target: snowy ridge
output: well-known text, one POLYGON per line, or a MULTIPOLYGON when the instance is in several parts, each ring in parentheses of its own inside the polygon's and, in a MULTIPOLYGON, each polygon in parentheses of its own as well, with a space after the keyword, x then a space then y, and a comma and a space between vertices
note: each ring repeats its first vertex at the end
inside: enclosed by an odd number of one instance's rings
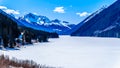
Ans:
POLYGON ((103 7, 98 10, 92 14, 84 20, 84 23, 88 21, 98 14, 106 8, 104 5, 103 7))
POLYGON ((76 25, 76 27, 75 27, 71 30, 71 34, 72 33, 77 30, 83 25, 85 24, 94 17, 106 8, 106 6, 103 6, 103 7, 93 13, 83 20, 83 21, 76 25))
POLYGON ((49 31, 50 29, 50 32, 58 32, 56 33, 60 34, 73 28, 73 26, 76 26, 73 24, 69 24, 69 22, 63 21, 57 19, 53 20, 50 20, 48 17, 34 14, 32 13, 28 13, 30 14, 26 14, 24 17, 20 17, 18 20, 22 21, 20 22, 24 21, 22 22, 26 21, 26 24, 28 21, 28 23, 36 26, 36 25, 40 27, 42 29, 43 28, 45 30, 49 31))
POLYGON ((117 1, 108 7, 106 9, 106 6, 105 6, 99 10, 94 13, 90 16, 84 20, 79 24, 78 23, 78 27, 77 30, 73 31, 71 34, 71 36, 91 36, 106 37, 119 37, 120 35, 120 26, 115 23, 119 23, 120 25, 120 12, 119 14, 120 10, 120 5, 119 7, 120 1, 117 0, 117 1))
POLYGON ((26 15, 23 17, 18 18, 18 20, 14 17, 13 16, 8 14, 2 10, 0 8, 0 13, 8 17, 13 20, 19 25, 24 26, 38 30, 40 30, 48 32, 56 32, 60 34, 66 31, 71 29, 72 27, 70 26, 76 26, 73 24, 69 24, 69 22, 66 23, 65 21, 63 22, 59 21, 61 20, 56 19, 51 21, 52 20, 48 20, 50 19, 45 16, 40 16, 30 13, 27 15, 26 15))
POLYGON ((104 32, 111 30, 115 28, 120 27, 120 23, 118 22, 120 19, 120 17, 116 17, 118 18, 113 22, 117 22, 115 23, 114 23, 110 26, 102 30, 98 30, 93 33, 96 35, 97 35, 104 32))
POLYGON ((17 22, 18 25, 20 22, 12 16, 8 14, 2 10, 0 8, 0 13, 8 17, 16 22, 17 22))
POLYGON ((117 26, 110 26, 108 27, 103 30, 98 30, 94 32, 95 35, 101 33, 112 29, 116 27, 117 26))
POLYGON ((14 17, 8 14, 2 10, 0 8, 0 13, 8 17, 14 21, 19 25, 24 26, 35 29, 36 30, 40 30, 49 32, 53 32, 49 27, 49 29, 41 27, 37 25, 34 25, 25 21, 19 20, 19 21, 14 17))
POLYGON ((60 21, 61 20, 56 19, 51 21, 50 19, 45 16, 41 16, 30 13, 28 14, 26 14, 23 19, 30 23, 32 23, 42 25, 48 25, 46 26, 53 25, 57 25, 66 27, 70 28, 67 23, 66 25, 65 23, 60 21))
POLYGON ((38 30, 40 30, 48 32, 53 32, 52 29, 44 27, 39 25, 35 25, 31 23, 26 22, 25 20, 20 20, 19 18, 20 23, 25 26, 38 30))

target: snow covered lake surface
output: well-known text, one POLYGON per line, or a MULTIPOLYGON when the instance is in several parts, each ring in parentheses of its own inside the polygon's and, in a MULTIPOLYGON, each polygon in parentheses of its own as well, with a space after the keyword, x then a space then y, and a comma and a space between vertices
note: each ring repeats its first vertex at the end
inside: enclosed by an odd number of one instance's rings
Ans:
POLYGON ((64 36, 60 36, 60 38, 56 39, 49 39, 50 42, 46 43, 36 43, 33 45, 26 46, 26 48, 22 48, 19 50, 12 50, 4 51, 0 50, 0 54, 10 55, 9 56, 11 57, 15 57, 19 59, 27 59, 32 60, 38 63, 39 64, 46 65, 54 67, 65 68, 120 68, 120 39, 116 38, 104 38, 86 37, 76 37, 64 36))

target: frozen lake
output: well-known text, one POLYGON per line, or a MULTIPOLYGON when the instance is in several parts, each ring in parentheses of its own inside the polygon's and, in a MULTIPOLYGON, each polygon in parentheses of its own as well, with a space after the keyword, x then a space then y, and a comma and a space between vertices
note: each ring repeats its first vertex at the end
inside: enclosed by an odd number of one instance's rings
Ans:
POLYGON ((0 49, 0 54, 10 55, 8 56, 12 57, 17 57, 19 59, 27 59, 32 60, 38 63, 39 64, 43 64, 50 66, 64 68, 120 68, 120 39, 116 38, 106 38, 84 37, 76 37, 64 36, 60 36, 60 38, 56 39, 49 39, 50 42, 46 43, 36 43, 33 45, 27 46, 26 48, 22 48, 19 50, 15 50, 1 51, 0 49))

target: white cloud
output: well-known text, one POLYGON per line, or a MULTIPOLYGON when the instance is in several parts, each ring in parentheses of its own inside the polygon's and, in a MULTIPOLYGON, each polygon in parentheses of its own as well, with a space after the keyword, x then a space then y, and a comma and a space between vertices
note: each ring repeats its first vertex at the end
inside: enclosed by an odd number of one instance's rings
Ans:
POLYGON ((4 6, 0 6, 0 10, 1 9, 7 13, 10 14, 20 14, 20 12, 16 10, 10 9, 8 9, 8 8, 4 6))
POLYGON ((57 7, 52 11, 59 13, 65 13, 64 7, 57 7))
POLYGON ((89 16, 91 13, 86 12, 78 13, 80 12, 76 13, 76 15, 79 15, 81 17, 89 16))

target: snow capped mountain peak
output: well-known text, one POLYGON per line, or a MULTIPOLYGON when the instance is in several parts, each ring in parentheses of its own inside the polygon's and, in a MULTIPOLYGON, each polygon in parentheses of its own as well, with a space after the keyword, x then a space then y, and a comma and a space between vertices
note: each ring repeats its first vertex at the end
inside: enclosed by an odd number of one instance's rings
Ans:
POLYGON ((24 21, 25 20, 30 23, 38 24, 41 25, 45 23, 49 23, 51 21, 45 16, 40 16, 32 13, 28 13, 30 14, 26 14, 24 17, 24 21))
POLYGON ((29 13, 27 14, 22 18, 25 20, 30 23, 35 23, 41 25, 57 25, 61 26, 65 25, 69 25, 69 22, 65 21, 62 21, 58 19, 50 20, 48 17, 34 14, 33 13, 29 13))
POLYGON ((10 18, 15 21, 18 25, 23 26, 29 27, 37 30, 40 30, 48 32, 55 32, 59 34, 65 34, 63 33, 71 29, 72 28, 74 28, 72 27, 76 25, 72 24, 69 24, 69 22, 59 20, 59 19, 50 20, 48 17, 39 15, 33 13, 29 13, 23 16, 24 17, 14 18, 16 17, 12 14, 7 14, 7 13, 0 9, 0 13, 10 18))
POLYGON ((62 21, 58 19, 50 20, 49 18, 45 16, 39 15, 33 13, 29 13, 25 15, 18 20, 20 20, 25 21, 31 24, 35 25, 46 28, 47 29, 52 29, 54 33, 55 32, 56 32, 60 34, 63 32, 68 31, 66 30, 73 29, 71 28, 76 25, 73 24, 70 24, 70 23, 66 21, 62 21))

